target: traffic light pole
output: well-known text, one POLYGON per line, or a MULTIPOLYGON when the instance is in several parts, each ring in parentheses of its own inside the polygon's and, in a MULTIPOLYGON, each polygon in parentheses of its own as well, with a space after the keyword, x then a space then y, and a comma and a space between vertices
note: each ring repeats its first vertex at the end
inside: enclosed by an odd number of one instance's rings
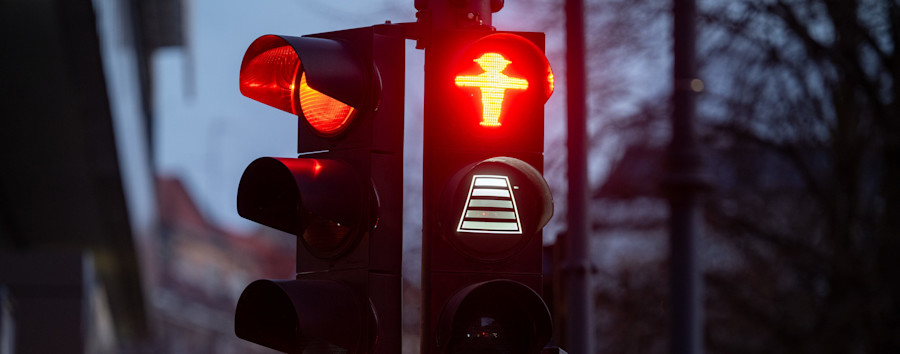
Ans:
POLYGON ((567 106, 568 111, 567 130, 567 162, 568 176, 567 219, 568 229, 565 248, 565 259, 562 266, 562 275, 564 280, 567 311, 563 346, 572 353, 593 353, 591 342, 593 336, 590 318, 593 314, 590 298, 590 269, 587 212, 587 198, 589 191, 587 176, 587 138, 585 116, 586 108, 585 81, 585 55, 583 9, 583 0, 567 0, 565 6, 566 22, 567 106))
POLYGON ((673 91, 672 139, 669 148, 668 164, 669 169, 663 183, 669 199, 670 253, 670 289, 671 329, 670 334, 671 354, 701 354, 702 350, 702 284, 696 258, 697 219, 696 206, 697 194, 704 185, 704 180, 699 172, 701 161, 696 145, 693 127, 694 95, 702 90, 702 82, 697 78, 694 65, 695 37, 695 0, 673 0, 673 37, 674 42, 673 91))

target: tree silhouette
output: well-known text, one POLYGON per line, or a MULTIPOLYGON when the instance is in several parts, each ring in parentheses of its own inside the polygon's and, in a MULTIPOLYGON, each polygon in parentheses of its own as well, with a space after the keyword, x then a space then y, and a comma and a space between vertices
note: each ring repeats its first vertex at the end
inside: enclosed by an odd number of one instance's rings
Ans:
MULTIPOLYGON (((900 3, 892 0, 760 0, 700 1, 698 56, 705 90, 699 97, 697 113, 712 187, 702 212, 708 229, 701 248, 706 274, 706 344, 708 352, 842 352, 877 353, 900 351, 900 289, 894 275, 900 268, 900 184, 900 124, 898 110, 900 71, 900 3)), ((664 276, 644 276, 665 270, 665 262, 659 261, 634 264, 608 277, 613 285, 599 288, 597 309, 606 316, 599 329, 606 351, 625 352, 664 351, 666 311, 649 311, 665 300, 664 276), (657 335, 640 336, 640 347, 625 332, 642 328, 659 329, 657 335)), ((669 35, 670 14, 666 5, 648 1, 614 1, 595 4, 591 18, 600 18, 599 32, 615 38, 601 40, 599 57, 620 63, 637 55, 669 55, 671 42, 657 38, 669 35)), ((637 108, 622 114, 608 108, 616 103, 596 96, 593 102, 606 102, 596 111, 604 120, 596 138, 616 141, 621 148, 640 146, 646 153, 630 155, 636 159, 652 157, 666 141, 667 90, 638 99, 637 108)), ((655 172, 634 163, 620 163, 598 195, 605 198, 624 188, 656 192, 651 188, 630 188, 637 184, 656 184, 655 172)), ((593 92, 601 96, 613 80, 601 77, 593 92)))

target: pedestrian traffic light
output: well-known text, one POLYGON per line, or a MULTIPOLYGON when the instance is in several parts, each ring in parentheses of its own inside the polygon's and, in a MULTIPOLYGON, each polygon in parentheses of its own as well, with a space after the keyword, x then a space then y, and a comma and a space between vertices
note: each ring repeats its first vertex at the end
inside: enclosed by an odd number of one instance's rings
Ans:
POLYGON ((548 186, 542 175, 544 103, 553 91, 553 75, 543 51, 544 33, 498 32, 482 30, 435 30, 425 51, 425 81, 423 273, 423 353, 538 353, 548 343, 551 333, 550 313, 540 295, 542 276, 542 228, 552 215, 552 200, 548 186))
POLYGON ((242 176, 237 195, 237 209, 241 216, 264 225, 295 235, 297 239, 296 280, 256 280, 243 291, 236 307, 235 332, 240 338, 284 352, 311 353, 400 353, 400 276, 402 229, 402 174, 404 63, 404 37, 402 29, 394 25, 376 26, 297 37, 268 35, 256 39, 246 51, 240 70, 240 90, 245 96, 299 117, 297 158, 260 158, 250 164, 242 176))

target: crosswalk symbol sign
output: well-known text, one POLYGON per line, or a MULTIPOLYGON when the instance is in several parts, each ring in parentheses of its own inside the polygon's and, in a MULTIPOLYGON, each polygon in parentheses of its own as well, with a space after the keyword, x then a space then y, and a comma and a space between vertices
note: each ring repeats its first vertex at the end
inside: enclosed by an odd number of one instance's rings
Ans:
POLYGON ((475 175, 472 180, 464 208, 458 225, 457 232, 485 233, 494 234, 522 234, 522 229, 514 194, 511 186, 508 177, 495 175, 475 175))

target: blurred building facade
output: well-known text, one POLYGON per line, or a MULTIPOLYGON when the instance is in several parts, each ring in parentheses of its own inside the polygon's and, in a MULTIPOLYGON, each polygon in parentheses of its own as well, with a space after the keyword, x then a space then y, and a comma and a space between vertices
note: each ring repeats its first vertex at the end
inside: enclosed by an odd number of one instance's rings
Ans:
POLYGON ((151 323, 153 352, 172 353, 261 353, 270 351, 263 347, 238 339, 234 334, 234 309, 240 294, 246 285, 258 278, 290 279, 294 276, 295 237, 280 232, 262 228, 250 235, 239 235, 219 228, 209 223, 199 210, 184 185, 175 177, 158 177, 156 181, 160 218, 158 236, 145 239, 140 248, 146 267, 144 271, 148 312, 151 323))
POLYGON ((0 1, 0 26, 4 33, 0 55, 0 95, 4 111, 0 135, 3 163, 0 184, 0 287, 6 288, 0 343, 11 352, 98 353, 112 352, 143 339, 148 332, 139 260, 135 248, 135 236, 148 228, 134 226, 150 224, 153 207, 147 196, 153 195, 148 181, 151 174, 145 141, 128 139, 129 124, 138 126, 144 121, 135 102, 142 94, 136 82, 128 79, 134 62, 134 42, 121 34, 133 33, 130 21, 110 22, 109 12, 111 1, 70 0, 0 1))
POLYGON ((295 238, 267 230, 241 235, 219 228, 201 214, 186 188, 175 177, 157 177, 152 164, 153 119, 150 59, 155 49, 183 45, 182 0, 40 0, 0 2, 0 26, 5 30, 0 55, 2 102, 5 109, 0 129, 3 163, 0 175, 0 353, 241 353, 268 352, 265 348, 237 339, 233 331, 234 309, 242 289, 255 278, 293 278, 295 238))

